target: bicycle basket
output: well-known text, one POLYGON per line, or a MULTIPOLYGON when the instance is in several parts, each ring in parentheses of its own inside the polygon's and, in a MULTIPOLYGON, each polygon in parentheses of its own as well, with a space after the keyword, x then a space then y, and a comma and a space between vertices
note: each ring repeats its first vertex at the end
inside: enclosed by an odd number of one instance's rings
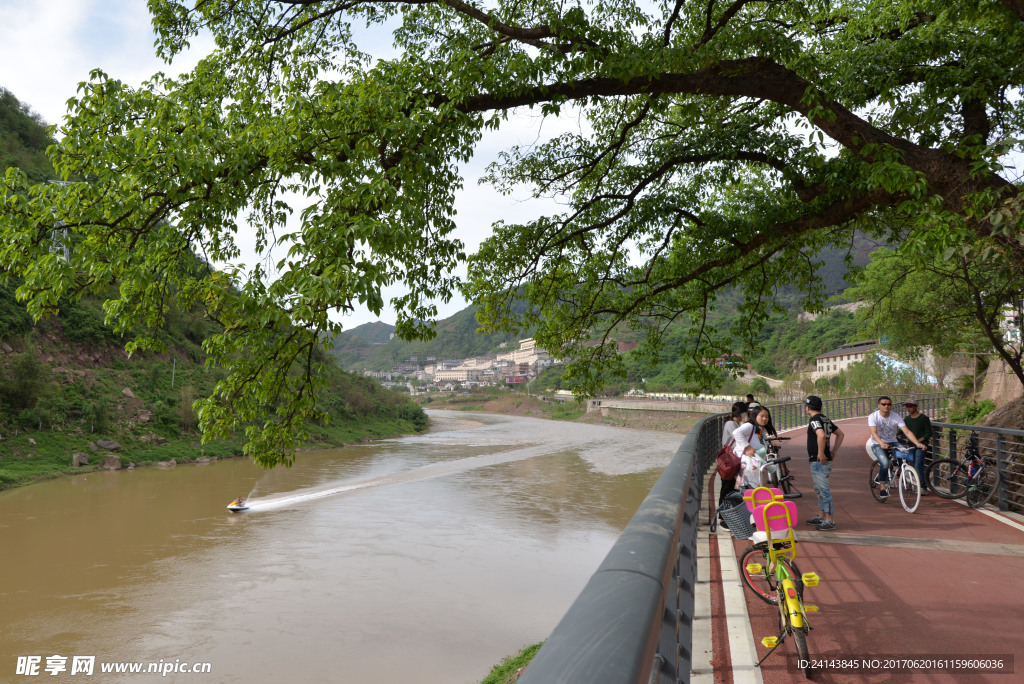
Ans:
POLYGON ((730 531, 734 537, 741 539, 749 539, 753 534, 755 530, 751 522, 751 515, 745 504, 741 501, 739 505, 721 510, 720 515, 728 526, 730 531))
POLYGON ((912 448, 897 447, 892 449, 890 453, 893 458, 909 461, 914 461, 914 453, 912 448))

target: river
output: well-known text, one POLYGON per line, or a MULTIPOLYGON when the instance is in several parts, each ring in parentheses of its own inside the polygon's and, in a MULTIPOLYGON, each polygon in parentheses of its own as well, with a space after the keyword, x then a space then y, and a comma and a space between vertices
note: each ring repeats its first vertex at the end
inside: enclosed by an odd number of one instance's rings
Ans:
POLYGON ((598 565, 682 441, 681 435, 515 417, 431 410, 432 431, 421 435, 299 454, 293 467, 264 471, 245 458, 162 469, 88 473, 0 493, 0 681, 263 683, 287 682, 465 684, 479 682, 499 659, 547 636, 598 565), (104 674, 100 668, 121 663, 155 664, 165 674, 104 674), (38 676, 16 676, 19 657, 38 656, 38 676), (76 656, 93 656, 94 675, 71 674, 76 656), (233 515, 224 508, 238 494, 250 500, 252 511, 233 515), (208 662, 207 673, 182 672, 208 662), (46 665, 62 665, 67 669, 51 676, 46 665))

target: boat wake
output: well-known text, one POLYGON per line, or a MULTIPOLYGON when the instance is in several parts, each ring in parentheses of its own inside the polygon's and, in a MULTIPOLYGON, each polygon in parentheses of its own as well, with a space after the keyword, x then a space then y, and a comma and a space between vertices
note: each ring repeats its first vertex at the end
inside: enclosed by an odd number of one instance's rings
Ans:
POLYGON ((386 474, 351 483, 305 490, 299 492, 247 500, 248 513, 275 510, 299 505, 325 498, 369 488, 415 481, 464 472, 478 468, 526 459, 551 452, 547 445, 535 445, 489 454, 433 463, 403 471, 386 474))

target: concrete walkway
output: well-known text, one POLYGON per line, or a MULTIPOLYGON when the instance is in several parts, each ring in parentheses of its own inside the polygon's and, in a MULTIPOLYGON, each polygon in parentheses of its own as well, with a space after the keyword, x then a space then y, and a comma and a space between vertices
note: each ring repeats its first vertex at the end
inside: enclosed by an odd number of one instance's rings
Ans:
MULTIPOLYGON (((794 456, 789 466, 804 497, 799 499, 798 562, 802 571, 816 571, 822 579, 820 586, 807 588, 805 602, 820 606, 820 612, 809 616, 813 629, 808 639, 811 657, 834 661, 812 675, 817 682, 1024 682, 1024 592, 1024 520, 1019 516, 972 510, 960 502, 925 496, 915 514, 905 512, 895 492, 884 505, 873 500, 868 487, 870 460, 863 447, 869 435, 865 418, 837 422, 847 437, 837 456, 831 479, 837 530, 821 533, 802 522, 814 516, 818 506, 807 463, 804 431, 791 432, 782 452, 794 456), (1003 661, 998 671, 983 671, 977 660, 1003 661), (856 661, 858 668, 841 667, 856 661), (940 667, 926 667, 930 660, 940 667)), ((768 652, 759 639, 779 633, 777 609, 754 596, 741 582, 737 559, 750 542, 732 539, 725 530, 710 536, 705 523, 700 536, 701 564, 707 566, 697 600, 697 622, 708 621, 712 645, 694 643, 694 682, 786 682, 802 680, 791 639, 786 641, 758 669, 754 664, 768 652)))

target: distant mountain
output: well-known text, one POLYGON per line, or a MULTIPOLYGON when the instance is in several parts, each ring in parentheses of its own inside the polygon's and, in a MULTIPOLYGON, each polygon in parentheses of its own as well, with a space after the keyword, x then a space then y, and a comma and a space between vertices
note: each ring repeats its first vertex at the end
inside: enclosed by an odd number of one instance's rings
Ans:
POLYGON ((405 342, 397 338, 387 340, 394 327, 381 323, 365 324, 351 330, 343 332, 335 339, 332 354, 343 368, 351 370, 387 370, 413 356, 421 366, 429 356, 439 360, 448 359, 462 359, 475 356, 481 356, 516 347, 518 340, 530 336, 499 333, 484 335, 475 332, 480 327, 475 317, 478 307, 470 306, 450 317, 437 322, 435 328, 437 334, 434 339, 424 342, 405 342), (387 334, 382 345, 379 340, 386 328, 387 334))
MULTIPOLYGON (((351 370, 386 370, 414 356, 420 366, 429 357, 457 360, 474 356, 481 356, 516 347, 518 339, 528 337, 533 333, 480 335, 475 332, 479 326, 475 318, 477 307, 470 306, 449 318, 436 322, 437 337, 427 342, 404 342, 398 339, 389 339, 395 327, 382 323, 365 324, 344 332, 336 338, 333 354, 343 368, 351 370)), ((849 253, 853 266, 865 266, 870 260, 870 253, 885 243, 856 232, 849 247, 823 249, 815 256, 822 262, 818 269, 826 296, 841 294, 849 285, 850 267, 844 262, 849 253)), ((718 315, 728 316, 734 313, 741 294, 730 288, 720 293, 718 315)), ((801 294, 794 289, 786 289, 778 294, 781 304, 796 311, 792 312, 795 319, 801 294)), ((615 332, 617 341, 625 343, 635 342, 638 338, 637 333, 624 329, 615 332)))
POLYGON ((396 329, 395 326, 379 321, 360 325, 341 334, 351 336, 370 344, 382 344, 388 342, 396 329))
POLYGON ((851 270, 844 261, 849 253, 853 267, 863 267, 869 264, 871 253, 880 248, 890 246, 887 240, 873 238, 857 230, 849 247, 837 248, 828 248, 821 250, 817 256, 822 262, 816 272, 822 279, 825 292, 827 296, 832 296, 842 293, 853 284, 850 279, 851 270))
POLYGON ((46 154, 47 147, 54 142, 47 132, 47 127, 39 115, 33 112, 28 105, 21 102, 9 91, 0 86, 0 177, 10 167, 20 168, 30 180, 37 182, 56 178, 54 170, 46 154))

